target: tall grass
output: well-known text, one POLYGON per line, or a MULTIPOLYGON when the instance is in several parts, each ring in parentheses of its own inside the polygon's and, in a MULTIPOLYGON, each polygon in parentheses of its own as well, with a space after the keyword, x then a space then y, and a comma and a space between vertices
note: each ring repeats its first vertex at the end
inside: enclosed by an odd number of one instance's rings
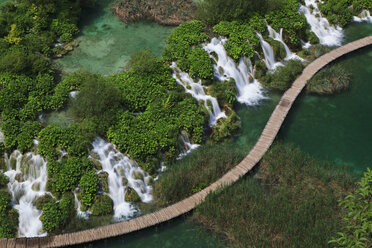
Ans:
POLYGON ((199 191, 208 186, 241 161, 244 156, 244 152, 239 150, 233 143, 227 141, 220 144, 204 145, 183 159, 169 166, 168 170, 164 172, 154 186, 154 196, 157 203, 164 206, 181 200, 199 191))
POLYGON ((195 220, 224 235, 231 243, 233 247, 327 247, 327 242, 339 229, 342 224, 341 220, 342 212, 336 201, 341 198, 354 187, 355 179, 349 176, 345 170, 334 169, 331 165, 319 162, 290 146, 279 144, 275 144, 264 157, 260 164, 260 168, 255 177, 246 178, 238 183, 216 193, 212 193, 207 196, 206 201, 197 207, 194 216, 195 220))

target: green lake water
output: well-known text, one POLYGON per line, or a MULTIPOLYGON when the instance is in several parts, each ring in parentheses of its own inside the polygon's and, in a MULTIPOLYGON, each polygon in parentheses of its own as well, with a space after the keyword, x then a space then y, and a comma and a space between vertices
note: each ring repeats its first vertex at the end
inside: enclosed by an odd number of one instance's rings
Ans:
POLYGON ((62 58, 55 60, 55 64, 59 67, 63 69, 63 73, 71 73, 80 70, 86 70, 104 75, 108 75, 122 70, 130 59, 130 55, 138 50, 149 49, 155 54, 159 56, 165 46, 165 39, 172 31, 173 27, 159 25, 152 22, 141 22, 130 24, 123 23, 110 9, 115 0, 98 0, 96 9, 89 9, 83 10, 80 26, 81 32, 77 39, 80 43, 78 47, 62 58))
MULTIPOLYGON (((341 58, 335 62, 344 66, 351 74, 351 87, 349 91, 337 94, 333 96, 313 96, 302 94, 300 98, 296 101, 279 134, 279 139, 284 141, 293 143, 304 151, 316 157, 334 162, 339 165, 347 164, 357 173, 365 171, 367 167, 372 167, 372 151, 371 147, 372 133, 372 45, 341 58)), ((346 28, 345 32, 346 36, 345 43, 361 38, 368 35, 372 35, 372 24, 363 23, 361 24, 353 24, 346 28)))

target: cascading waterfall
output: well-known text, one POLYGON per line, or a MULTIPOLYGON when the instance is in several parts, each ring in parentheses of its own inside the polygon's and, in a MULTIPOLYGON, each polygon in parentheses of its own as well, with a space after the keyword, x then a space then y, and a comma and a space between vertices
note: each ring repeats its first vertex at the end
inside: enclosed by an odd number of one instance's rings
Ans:
POLYGON ((177 66, 175 62, 172 62, 171 67, 174 71, 172 75, 176 80, 178 84, 184 87, 185 91, 190 94, 199 101, 203 101, 205 106, 208 110, 210 115, 210 119, 209 123, 211 127, 216 124, 218 119, 227 117, 225 113, 221 111, 217 99, 211 96, 206 94, 204 89, 208 87, 203 87, 200 79, 197 83, 186 73, 181 71, 177 66), (210 109, 208 102, 212 105, 210 109))
POLYGON ((42 223, 40 219, 41 213, 34 205, 37 198, 42 196, 46 193, 47 173, 46 160, 39 155, 36 155, 30 152, 23 155, 18 151, 16 149, 9 157, 5 153, 5 161, 8 169, 4 174, 9 178, 8 189, 11 194, 14 205, 13 207, 18 210, 19 216, 19 220, 18 237, 26 237, 45 236, 48 234, 42 231, 42 223))
POLYGON ((77 195, 77 194, 79 190, 77 187, 74 192, 75 206, 77 217, 84 219, 88 219, 90 214, 92 214, 88 211, 81 211, 81 203, 78 198, 77 195))
POLYGON ((297 54, 291 52, 289 48, 283 40, 283 28, 281 28, 279 33, 276 32, 271 26, 267 25, 267 28, 269 33, 269 37, 273 38, 273 39, 278 41, 282 43, 284 47, 286 52, 286 56, 285 60, 298 59, 296 60, 305 61, 300 57, 296 55, 297 54))
POLYGON ((104 172, 108 174, 108 184, 109 192, 107 195, 113 200, 114 208, 114 218, 117 220, 126 220, 134 216, 139 211, 133 203, 125 201, 125 194, 127 193, 128 187, 134 189, 141 199, 142 202, 150 202, 152 199, 152 187, 147 183, 151 177, 140 168, 137 163, 117 151, 112 143, 106 143, 102 138, 98 138, 92 143, 93 147, 93 152, 99 156, 98 160, 102 166, 102 170, 98 171, 98 173, 104 172), (128 181, 125 183, 122 181, 128 181))
POLYGON ((365 21, 371 23, 372 23, 372 17, 369 11, 367 10, 363 10, 360 14, 359 16, 355 16, 353 17, 353 21, 357 22, 361 22, 365 21))
POLYGON ((320 40, 320 44, 330 46, 340 46, 342 42, 343 37, 343 33, 342 28, 338 27, 331 26, 326 18, 322 17, 321 13, 315 0, 305 0, 305 6, 301 5, 300 10, 305 16, 307 20, 311 27, 311 31, 315 33, 320 40), (313 7, 312 11, 310 8, 311 4, 313 7))
POLYGON ((186 156, 194 150, 198 148, 201 145, 197 144, 192 144, 189 139, 188 133, 184 131, 179 134, 179 143, 181 150, 181 152, 178 157, 177 160, 184 158, 186 156))
POLYGON ((266 98, 263 93, 263 89, 260 84, 253 76, 253 67, 250 60, 247 58, 241 58, 237 67, 233 59, 228 56, 226 51, 224 45, 227 40, 226 38, 213 38, 210 43, 202 46, 208 52, 210 56, 216 63, 214 66, 215 70, 215 75, 220 81, 227 80, 231 78, 235 79, 236 86, 238 93, 237 100, 241 103, 248 105, 256 105, 261 100, 266 98), (214 52, 218 58, 213 57, 214 52))
POLYGON ((269 43, 264 40, 261 34, 257 33, 258 36, 260 40, 261 47, 264 53, 265 58, 264 60, 266 67, 270 70, 275 70, 278 66, 282 66, 284 65, 280 62, 276 62, 273 49, 269 43))

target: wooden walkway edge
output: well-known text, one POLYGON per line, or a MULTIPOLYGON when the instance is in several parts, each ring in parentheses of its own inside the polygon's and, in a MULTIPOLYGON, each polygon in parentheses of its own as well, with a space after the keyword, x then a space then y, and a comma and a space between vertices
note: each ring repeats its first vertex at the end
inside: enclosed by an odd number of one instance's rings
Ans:
POLYGON ((349 43, 330 52, 320 57, 308 65, 287 91, 283 95, 280 101, 273 112, 262 133, 258 141, 249 153, 239 164, 229 171, 218 180, 203 190, 183 200, 156 212, 139 217, 131 220, 77 232, 45 237, 28 238, 0 239, 0 248, 16 248, 20 247, 29 248, 58 247, 69 246, 113 237, 125 234, 156 225, 187 213, 204 200, 209 192, 214 191, 220 187, 234 183, 242 176, 249 172, 261 159, 273 142, 294 101, 305 86, 307 81, 318 71, 325 66, 336 59, 346 54, 361 48, 372 44, 372 35, 362 39, 349 43))

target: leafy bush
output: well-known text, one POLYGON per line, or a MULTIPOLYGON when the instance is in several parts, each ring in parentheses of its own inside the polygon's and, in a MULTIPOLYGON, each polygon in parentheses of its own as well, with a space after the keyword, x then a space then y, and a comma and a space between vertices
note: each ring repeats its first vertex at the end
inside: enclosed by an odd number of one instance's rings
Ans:
POLYGON ((178 59, 185 58, 188 54, 190 52, 191 46, 200 44, 208 39, 208 37, 203 31, 203 23, 199 21, 195 20, 189 22, 185 22, 181 24, 168 36, 166 41, 167 45, 164 51, 163 56, 165 60, 173 61, 178 59))
POLYGON ((343 199, 339 201, 339 204, 345 211, 343 218, 344 225, 342 227, 343 231, 338 233, 338 237, 332 239, 329 243, 334 244, 331 246, 342 247, 354 247, 356 248, 371 247, 372 243, 371 235, 372 231, 372 170, 367 167, 367 170, 363 175, 355 191, 350 194, 343 199))
POLYGON ((227 22, 223 21, 213 27, 213 31, 220 35, 228 37, 228 41, 223 45, 226 50, 228 55, 237 61, 241 58, 239 57, 245 56, 249 58, 253 58, 254 54, 254 49, 258 48, 260 42, 258 37, 250 26, 237 21, 227 22))
POLYGON ((0 190, 0 238, 12 238, 16 237, 18 224, 18 214, 17 210, 11 208, 10 202, 11 200, 9 193, 6 191, 0 190))
POLYGON ((192 49, 190 53, 188 54, 186 58, 181 59, 178 64, 181 70, 188 72, 190 76, 196 79, 200 78, 201 79, 213 79, 214 73, 214 68, 211 59, 208 54, 205 50, 199 47, 195 47, 197 48, 192 49))
POLYGON ((93 215, 99 216, 100 215, 107 215, 112 213, 113 211, 113 203, 112 199, 108 196, 104 194, 103 195, 99 195, 97 196, 95 201, 90 209, 93 215))
POLYGON ((81 201, 85 206, 90 207, 95 199, 96 193, 98 191, 99 187, 99 180, 98 176, 95 172, 94 170, 90 170, 82 176, 79 183, 79 187, 81 191, 81 201))
POLYGON ((291 60, 284 66, 278 67, 272 74, 268 73, 264 78, 263 76, 263 83, 268 87, 282 91, 284 91, 290 87, 297 77, 297 76, 301 74, 304 67, 301 61, 297 60, 291 60))
POLYGON ((215 97, 220 105, 222 106, 226 105, 232 108, 236 102, 237 98, 237 91, 234 78, 229 80, 228 82, 227 80, 220 82, 216 82, 213 84, 209 86, 209 92, 211 96, 215 97))

